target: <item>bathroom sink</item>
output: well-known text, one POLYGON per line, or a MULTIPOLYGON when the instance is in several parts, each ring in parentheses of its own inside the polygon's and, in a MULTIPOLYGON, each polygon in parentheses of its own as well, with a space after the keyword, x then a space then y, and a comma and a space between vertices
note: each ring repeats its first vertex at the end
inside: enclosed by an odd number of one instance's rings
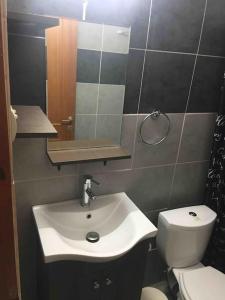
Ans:
POLYGON ((140 241, 155 236, 157 232, 157 229, 129 198, 125 193, 116 193, 118 194, 105 195, 96 197, 91 203, 90 207, 81 207, 79 200, 74 200, 51 204, 42 205, 33 207, 33 212, 37 227, 44 256, 45 263, 66 260, 74 260, 90 262, 103 262, 112 260, 121 256, 127 252, 140 241), (95 232, 91 236, 90 241, 87 240, 87 235, 91 232, 95 232), (92 239, 96 234, 99 235, 99 240, 92 239))

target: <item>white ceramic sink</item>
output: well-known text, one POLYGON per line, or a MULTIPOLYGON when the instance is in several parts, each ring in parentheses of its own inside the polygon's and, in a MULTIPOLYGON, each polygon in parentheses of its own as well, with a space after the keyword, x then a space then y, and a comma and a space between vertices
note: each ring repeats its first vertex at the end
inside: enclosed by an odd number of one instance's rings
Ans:
POLYGON ((81 207, 79 200, 75 200, 51 204, 36 206, 32 207, 46 263, 64 260, 74 260, 94 262, 99 262, 108 261, 120 257, 128 251, 141 240, 156 236, 157 229, 139 209, 134 204, 124 192, 115 194, 100 196, 91 202, 90 208, 81 207), (86 240, 87 233, 93 231, 98 233, 100 237, 99 241, 92 243, 86 240))

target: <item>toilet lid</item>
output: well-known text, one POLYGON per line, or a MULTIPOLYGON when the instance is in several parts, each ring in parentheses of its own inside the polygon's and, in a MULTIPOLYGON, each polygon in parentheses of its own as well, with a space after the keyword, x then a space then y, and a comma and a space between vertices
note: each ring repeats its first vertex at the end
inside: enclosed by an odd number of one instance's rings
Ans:
POLYGON ((211 267, 206 267, 187 272, 180 275, 180 290, 182 294, 186 300, 225 300, 225 274, 211 267))

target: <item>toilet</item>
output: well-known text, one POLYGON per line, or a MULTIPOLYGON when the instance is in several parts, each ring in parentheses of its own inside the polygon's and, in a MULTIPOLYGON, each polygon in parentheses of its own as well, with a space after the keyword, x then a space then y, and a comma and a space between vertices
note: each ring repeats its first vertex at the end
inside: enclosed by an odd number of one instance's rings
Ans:
POLYGON ((176 284, 177 287, 178 285, 177 300, 225 300, 225 274, 222 273, 214 268, 208 266, 204 266, 201 262, 210 238, 216 218, 216 213, 206 206, 204 205, 200 205, 160 212, 158 222, 157 244, 160 252, 167 264, 168 268, 168 281, 172 290, 176 284))

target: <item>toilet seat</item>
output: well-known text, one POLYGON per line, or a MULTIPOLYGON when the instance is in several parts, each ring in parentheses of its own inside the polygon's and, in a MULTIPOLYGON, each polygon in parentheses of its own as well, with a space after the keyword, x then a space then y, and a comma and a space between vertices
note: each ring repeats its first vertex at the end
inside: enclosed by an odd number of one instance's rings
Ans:
POLYGON ((181 299, 188 300, 225 300, 225 274, 211 267, 205 267, 199 269, 193 270, 188 272, 180 273, 179 280, 179 285, 180 289, 181 299))

